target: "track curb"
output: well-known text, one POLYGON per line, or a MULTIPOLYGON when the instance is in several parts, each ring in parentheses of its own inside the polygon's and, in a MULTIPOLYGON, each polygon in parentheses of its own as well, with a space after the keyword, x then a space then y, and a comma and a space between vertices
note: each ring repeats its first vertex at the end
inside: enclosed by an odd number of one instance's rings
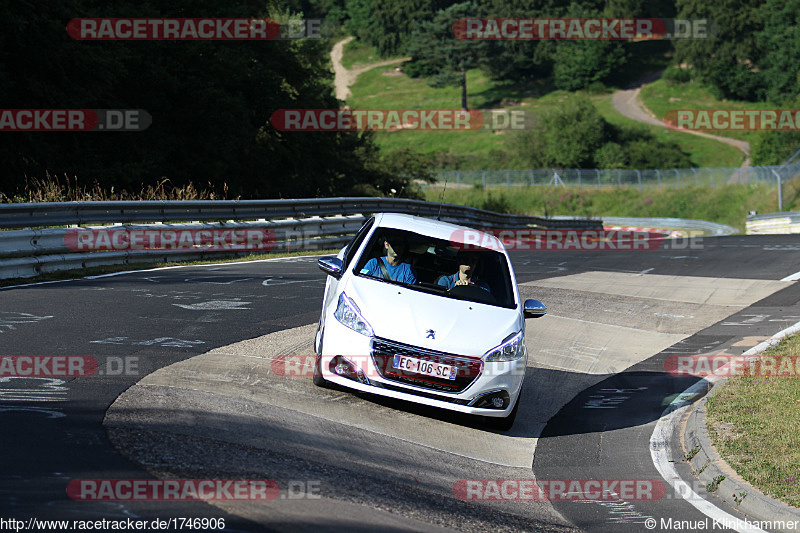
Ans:
POLYGON ((717 392, 725 380, 721 380, 716 383, 708 394, 695 403, 687 417, 684 429, 680 435, 683 446, 688 454, 694 452, 692 458, 687 460, 697 478, 708 486, 724 475, 723 481, 717 483, 717 488, 711 492, 741 513, 750 521, 793 522, 794 528, 770 528, 774 531, 797 531, 797 527, 800 523, 800 510, 768 496, 739 476, 734 470, 718 453, 710 439, 706 423, 706 406, 708 398, 717 392))

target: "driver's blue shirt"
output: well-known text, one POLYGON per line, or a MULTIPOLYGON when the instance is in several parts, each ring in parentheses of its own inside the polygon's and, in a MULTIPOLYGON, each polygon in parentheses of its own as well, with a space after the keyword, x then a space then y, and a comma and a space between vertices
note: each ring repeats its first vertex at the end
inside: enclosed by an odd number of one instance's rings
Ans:
MULTIPOLYGON (((459 271, 454 274, 449 276, 444 276, 439 279, 438 284, 447 288, 448 290, 454 287, 459 278, 459 271)), ((474 279, 471 280, 474 285, 491 293, 490 287, 485 281, 474 279)))
MULTIPOLYGON (((391 280, 409 284, 416 284, 417 279, 410 264, 403 262, 396 266, 390 265, 386 258, 382 258, 388 273, 391 280)), ((361 269, 360 273, 380 278, 384 277, 377 259, 373 258, 368 261, 365 266, 361 269)))

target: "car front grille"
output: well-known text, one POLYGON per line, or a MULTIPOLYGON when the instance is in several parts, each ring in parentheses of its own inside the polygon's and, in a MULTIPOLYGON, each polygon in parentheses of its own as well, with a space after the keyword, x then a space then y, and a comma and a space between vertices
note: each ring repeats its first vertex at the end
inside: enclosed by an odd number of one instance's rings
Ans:
POLYGON ((474 358, 434 351, 380 338, 375 338, 372 343, 371 355, 380 375, 386 379, 427 389, 455 393, 462 392, 472 384, 482 372, 484 362, 479 358, 474 358), (451 366, 455 366, 457 370, 455 380, 429 376, 395 368, 393 363, 395 354, 451 366))

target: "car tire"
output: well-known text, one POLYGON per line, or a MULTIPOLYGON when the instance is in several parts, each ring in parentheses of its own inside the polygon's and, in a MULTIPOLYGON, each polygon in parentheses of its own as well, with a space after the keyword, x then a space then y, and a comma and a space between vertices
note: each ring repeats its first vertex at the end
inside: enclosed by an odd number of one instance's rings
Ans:
POLYGON ((315 354, 321 354, 321 350, 318 347, 318 339, 320 339, 321 319, 319 323, 318 321, 318 326, 314 335, 313 348, 315 354))
POLYGON ((316 355, 312 380, 314 384, 319 387, 328 388, 328 383, 323 376, 321 370, 321 366, 322 340, 322 334, 319 337, 319 344, 316 355))
POLYGON ((503 431, 507 431, 512 428, 516 418, 521 400, 521 391, 514 406, 514 407, 509 415, 503 418, 497 417, 484 417, 484 427, 491 430, 503 431))

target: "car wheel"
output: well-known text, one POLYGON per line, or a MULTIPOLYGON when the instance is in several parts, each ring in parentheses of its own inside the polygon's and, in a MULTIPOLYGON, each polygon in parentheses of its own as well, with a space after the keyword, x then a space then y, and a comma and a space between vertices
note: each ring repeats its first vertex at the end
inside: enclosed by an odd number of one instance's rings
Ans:
POLYGON ((318 321, 318 326, 314 336, 313 347, 314 353, 320 355, 321 351, 318 347, 318 339, 320 339, 321 319, 319 323, 318 321))
POLYGON ((515 421, 521 401, 521 393, 520 391, 515 405, 510 414, 506 418, 492 417, 484 417, 484 427, 488 429, 502 431, 507 431, 511 429, 515 421))
POLYGON ((319 387, 327 387, 328 383, 323 376, 321 370, 321 366, 322 340, 322 335, 320 335, 319 340, 318 347, 316 355, 312 380, 314 384, 319 387))

